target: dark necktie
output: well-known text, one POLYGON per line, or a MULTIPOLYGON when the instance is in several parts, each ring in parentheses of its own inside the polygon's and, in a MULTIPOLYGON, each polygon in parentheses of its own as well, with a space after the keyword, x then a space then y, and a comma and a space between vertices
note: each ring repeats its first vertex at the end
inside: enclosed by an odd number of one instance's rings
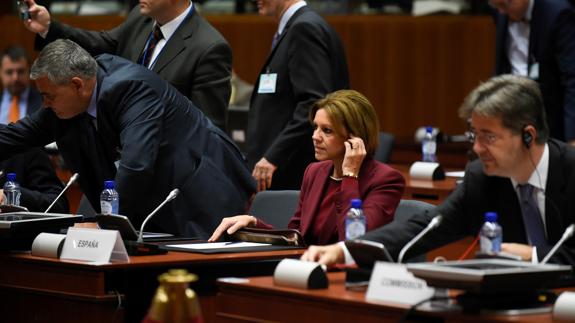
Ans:
POLYGON ((153 30, 148 38, 147 45, 142 54, 139 60, 139 64, 144 65, 142 66, 148 67, 150 63, 151 57, 153 56, 154 50, 158 42, 163 39, 163 35, 160 29, 159 25, 155 24, 153 30))
POLYGON ((521 199, 520 203, 524 222, 527 234, 530 241, 531 245, 539 248, 548 246, 545 236, 544 226, 539 209, 533 195, 533 186, 529 184, 524 184, 522 185, 518 185, 520 193, 521 199))
POLYGON ((272 45, 271 49, 273 50, 277 44, 277 43, 279 39, 280 35, 277 31, 274 35, 273 39, 272 40, 272 45))

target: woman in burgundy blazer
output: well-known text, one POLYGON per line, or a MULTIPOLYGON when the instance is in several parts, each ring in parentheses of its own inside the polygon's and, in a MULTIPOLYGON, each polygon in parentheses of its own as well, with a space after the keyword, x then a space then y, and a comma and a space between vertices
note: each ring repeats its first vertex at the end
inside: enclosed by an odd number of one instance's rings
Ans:
MULTIPOLYGON (((367 98, 354 90, 341 90, 332 93, 315 103, 310 112, 310 119, 314 126, 313 141, 316 159, 320 162, 310 164, 305 171, 297 209, 287 228, 300 230, 307 243, 320 244, 328 244, 345 240, 345 216, 350 206, 350 200, 358 198, 362 200, 362 207, 366 217, 368 231, 389 223, 392 219, 404 189, 405 181, 399 172, 384 164, 373 159, 377 145, 379 128, 377 115, 367 98)), ((224 218, 209 240, 216 241, 225 230, 229 235, 243 227, 271 228, 271 226, 250 215, 240 215, 230 218, 224 218)))

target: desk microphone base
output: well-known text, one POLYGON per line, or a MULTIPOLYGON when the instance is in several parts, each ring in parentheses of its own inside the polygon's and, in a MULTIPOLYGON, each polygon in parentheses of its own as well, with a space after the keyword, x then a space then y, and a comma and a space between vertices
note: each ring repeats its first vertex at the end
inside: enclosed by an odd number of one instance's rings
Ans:
POLYGON ((162 249, 160 245, 148 243, 139 243, 135 241, 124 241, 125 245, 128 255, 133 256, 157 255, 166 254, 168 250, 162 249))

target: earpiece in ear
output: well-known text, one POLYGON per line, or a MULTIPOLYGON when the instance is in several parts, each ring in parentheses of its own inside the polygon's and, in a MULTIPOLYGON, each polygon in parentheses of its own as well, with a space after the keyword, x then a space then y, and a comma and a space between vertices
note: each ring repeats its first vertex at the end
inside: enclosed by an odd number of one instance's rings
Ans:
POLYGON ((533 138, 530 132, 525 129, 524 128, 522 135, 522 139, 524 144, 527 149, 529 149, 533 140, 533 138))

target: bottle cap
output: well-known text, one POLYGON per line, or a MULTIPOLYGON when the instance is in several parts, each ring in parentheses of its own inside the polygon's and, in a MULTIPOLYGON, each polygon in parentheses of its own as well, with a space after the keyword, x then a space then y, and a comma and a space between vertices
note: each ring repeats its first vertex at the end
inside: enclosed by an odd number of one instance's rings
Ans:
POLYGON ((496 212, 486 212, 485 215, 485 221, 488 222, 497 222, 498 218, 498 216, 496 212))
POLYGON ((109 181, 105 181, 104 185, 105 189, 114 189, 115 187, 115 182, 112 180, 107 180, 109 181))
POLYGON ((10 181, 15 181, 16 179, 16 173, 8 173, 7 176, 7 180, 10 181))
POLYGON ((432 133, 433 131, 433 127, 429 126, 424 127, 426 128, 426 132, 428 133, 432 133))
POLYGON ((352 199, 351 202, 351 207, 354 208, 360 208, 362 207, 362 203, 361 199, 352 199))

